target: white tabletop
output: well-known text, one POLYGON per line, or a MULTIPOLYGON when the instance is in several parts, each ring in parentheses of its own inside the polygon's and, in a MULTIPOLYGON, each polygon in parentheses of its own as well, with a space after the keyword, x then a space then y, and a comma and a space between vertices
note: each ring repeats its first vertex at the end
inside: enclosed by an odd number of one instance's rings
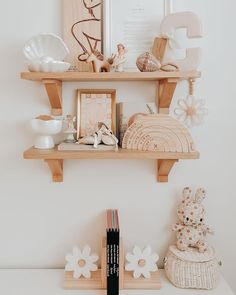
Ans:
MULTIPOLYGON (((64 274, 64 270, 0 270, 0 294, 3 295, 73 295, 105 295, 107 291, 81 291, 77 290, 73 291, 63 290, 61 286, 63 281, 64 274)), ((119 295, 152 295, 156 294, 165 295, 180 295, 184 294, 199 295, 232 295, 234 294, 224 279, 222 277, 219 286, 217 289, 210 291, 184 290, 176 288, 171 284, 166 279, 163 271, 161 271, 161 279, 163 286, 162 290, 154 291, 121 291, 119 295)))

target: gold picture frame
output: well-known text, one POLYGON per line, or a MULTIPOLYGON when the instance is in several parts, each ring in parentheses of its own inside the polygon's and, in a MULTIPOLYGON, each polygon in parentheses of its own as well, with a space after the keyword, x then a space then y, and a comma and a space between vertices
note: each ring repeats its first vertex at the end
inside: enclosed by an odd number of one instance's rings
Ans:
POLYGON ((116 90, 112 89, 79 89, 77 97, 77 139, 85 136, 92 135, 97 131, 98 122, 102 122, 106 124, 108 128, 112 130, 115 135, 116 133, 116 90))

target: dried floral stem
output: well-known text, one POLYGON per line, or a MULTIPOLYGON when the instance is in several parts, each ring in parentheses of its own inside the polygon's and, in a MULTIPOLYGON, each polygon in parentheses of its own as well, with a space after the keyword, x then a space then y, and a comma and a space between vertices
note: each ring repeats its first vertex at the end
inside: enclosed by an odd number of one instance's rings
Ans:
POLYGON ((194 79, 189 79, 189 95, 194 95, 194 88, 196 80, 194 79))

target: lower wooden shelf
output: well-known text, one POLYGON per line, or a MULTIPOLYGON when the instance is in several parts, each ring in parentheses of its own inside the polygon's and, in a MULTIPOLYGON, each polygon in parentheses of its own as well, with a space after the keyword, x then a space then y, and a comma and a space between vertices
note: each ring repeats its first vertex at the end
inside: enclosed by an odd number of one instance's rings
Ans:
POLYGON ((57 146, 53 149, 49 150, 43 150, 35 149, 33 147, 24 152, 24 159, 39 160, 45 160, 49 166, 51 171, 54 182, 63 182, 63 161, 66 160, 93 159, 107 159, 120 160, 124 159, 129 160, 141 159, 145 160, 150 159, 157 160, 157 171, 158 173, 157 178, 158 182, 168 182, 168 176, 174 164, 180 160, 195 159, 199 159, 200 155, 199 152, 183 153, 177 153, 155 152, 147 152, 128 150, 122 149, 120 148, 117 152, 113 151, 58 151, 57 146))

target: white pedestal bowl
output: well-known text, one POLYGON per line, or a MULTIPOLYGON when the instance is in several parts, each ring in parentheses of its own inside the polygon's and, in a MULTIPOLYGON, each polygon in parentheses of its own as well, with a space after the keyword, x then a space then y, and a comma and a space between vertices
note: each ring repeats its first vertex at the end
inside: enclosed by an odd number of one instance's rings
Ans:
POLYGON ((34 147, 38 149, 51 149, 55 147, 55 144, 52 135, 55 135, 60 133, 62 129, 62 120, 50 120, 46 121, 39 119, 34 119, 29 123, 31 123, 31 127, 33 131, 37 134, 35 141, 34 147))

